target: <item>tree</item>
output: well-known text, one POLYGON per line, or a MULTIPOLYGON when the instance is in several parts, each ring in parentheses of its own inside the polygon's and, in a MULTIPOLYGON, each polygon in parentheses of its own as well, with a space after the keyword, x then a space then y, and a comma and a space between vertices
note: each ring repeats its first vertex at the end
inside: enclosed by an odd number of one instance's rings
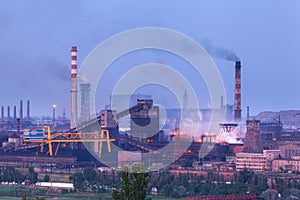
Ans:
POLYGON ((264 191, 263 191, 261 195, 265 200, 275 200, 279 199, 278 196, 278 191, 272 189, 268 189, 264 191))
POLYGON ((7 166, 3 171, 3 180, 9 182, 13 182, 15 179, 15 173, 16 171, 14 167, 7 166))
POLYGON ((115 200, 145 200, 146 198, 146 194, 149 182, 149 173, 145 173, 144 166, 140 164, 134 164, 130 169, 125 167, 121 174, 122 179, 121 177, 122 188, 117 190, 117 189, 113 190, 112 195, 112 199, 115 200))
POLYGON ((85 179, 86 180, 87 180, 90 185, 94 184, 96 182, 97 176, 95 175, 97 175, 96 171, 92 168, 85 168, 83 171, 83 175, 85 179))
POLYGON ((173 190, 175 198, 176 197, 181 198, 185 196, 187 192, 187 189, 182 185, 181 185, 177 187, 173 190))
POLYGON ((44 182, 49 182, 50 181, 50 177, 47 173, 44 177, 44 182))
POLYGON ((30 183, 35 184, 38 180, 38 173, 34 172, 34 168, 33 167, 29 167, 28 172, 29 170, 28 180, 29 178, 30 183))
POLYGON ((252 181, 252 180, 254 173, 253 171, 250 171, 245 168, 243 170, 239 172, 238 177, 239 184, 240 183, 251 183, 252 181))
POLYGON ((300 190, 298 189, 292 188, 294 189, 288 189, 283 192, 283 199, 290 200, 296 199, 300 199, 300 190))
POLYGON ((76 189, 81 190, 83 189, 85 185, 84 182, 85 180, 83 174, 80 172, 76 172, 76 173, 69 177, 69 180, 73 182, 75 190, 76 189))

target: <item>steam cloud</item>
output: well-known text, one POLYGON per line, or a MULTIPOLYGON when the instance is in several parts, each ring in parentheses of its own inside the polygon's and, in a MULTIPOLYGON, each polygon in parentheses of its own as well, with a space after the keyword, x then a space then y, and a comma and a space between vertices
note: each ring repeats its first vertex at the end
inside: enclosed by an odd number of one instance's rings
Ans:
POLYGON ((241 60, 239 58, 233 50, 224 48, 222 47, 216 47, 208 38, 201 43, 202 45, 208 53, 212 56, 213 56, 230 61, 237 61, 241 60))

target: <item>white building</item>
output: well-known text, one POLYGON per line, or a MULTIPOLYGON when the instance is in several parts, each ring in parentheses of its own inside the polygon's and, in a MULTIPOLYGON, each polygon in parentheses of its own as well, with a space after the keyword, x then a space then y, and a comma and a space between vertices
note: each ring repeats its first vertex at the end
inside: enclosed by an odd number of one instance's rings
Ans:
POLYGON ((263 153, 237 153, 236 156, 236 170, 239 171, 244 169, 245 168, 254 171, 265 171, 272 170, 272 164, 273 160, 281 157, 282 151, 280 150, 263 150, 263 153))

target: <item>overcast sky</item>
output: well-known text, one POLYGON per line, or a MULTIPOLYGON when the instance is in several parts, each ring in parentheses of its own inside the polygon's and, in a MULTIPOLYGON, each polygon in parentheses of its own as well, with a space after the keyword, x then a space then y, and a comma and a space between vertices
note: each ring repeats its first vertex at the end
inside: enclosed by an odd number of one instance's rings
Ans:
MULTIPOLYGON (((78 45, 78 60, 79 66, 91 50, 102 41, 115 34, 128 29, 151 26, 173 29, 183 33, 203 44, 208 41, 216 47, 229 49, 235 52, 242 62, 242 107, 245 115, 246 106, 251 106, 251 114, 257 114, 261 111, 268 110, 276 111, 290 109, 299 109, 300 95, 299 89, 300 63, 300 1, 296 0, 282 1, 264 0, 247 1, 233 0, 224 1, 210 0, 205 1, 193 0, 188 1, 162 0, 98 1, 79 1, 69 0, 61 1, 47 0, 43 1, 35 0, 0 0, 0 88, 1 94, 0 105, 9 106, 19 105, 19 100, 31 100, 32 115, 40 115, 51 116, 53 103, 57 105, 57 113, 61 115, 64 107, 69 114, 70 90, 70 50, 72 45, 78 45)), ((221 73, 225 85, 228 103, 233 105, 234 87, 234 62, 213 56, 213 58, 221 73)), ((146 62, 157 61, 170 65, 175 61, 165 59, 163 54, 150 54, 146 62)))

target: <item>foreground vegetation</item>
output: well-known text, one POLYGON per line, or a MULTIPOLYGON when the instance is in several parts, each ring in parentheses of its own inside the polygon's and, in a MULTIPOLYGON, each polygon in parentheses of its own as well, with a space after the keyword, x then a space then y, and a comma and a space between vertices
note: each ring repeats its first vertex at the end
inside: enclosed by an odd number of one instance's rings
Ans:
POLYGON ((115 170, 107 171, 97 171, 92 168, 86 168, 75 173, 69 177, 69 181, 73 182, 75 189, 71 190, 64 189, 59 192, 50 188, 38 188, 31 186, 10 186, 4 182, 11 182, 20 183, 26 179, 31 183, 38 181, 38 176, 40 181, 52 181, 57 175, 39 175, 31 168, 24 174, 11 167, 4 167, 0 169, 0 179, 3 184, 0 188, 0 195, 2 200, 7 195, 6 199, 20 199, 24 197, 28 199, 39 197, 40 198, 44 197, 49 200, 54 198, 67 200, 70 199, 89 199, 93 200, 106 199, 132 199, 137 196, 139 200, 151 197, 153 200, 158 199, 180 199, 189 196, 228 194, 238 194, 253 193, 266 199, 271 196, 276 196, 281 195, 282 199, 288 199, 289 196, 300 197, 300 183, 288 177, 282 178, 276 178, 270 190, 268 188, 266 175, 263 173, 255 173, 246 169, 235 173, 230 181, 225 182, 223 176, 220 176, 218 172, 208 171, 206 176, 189 173, 176 175, 166 170, 149 173, 134 173, 134 171, 128 171, 119 172, 115 170))

